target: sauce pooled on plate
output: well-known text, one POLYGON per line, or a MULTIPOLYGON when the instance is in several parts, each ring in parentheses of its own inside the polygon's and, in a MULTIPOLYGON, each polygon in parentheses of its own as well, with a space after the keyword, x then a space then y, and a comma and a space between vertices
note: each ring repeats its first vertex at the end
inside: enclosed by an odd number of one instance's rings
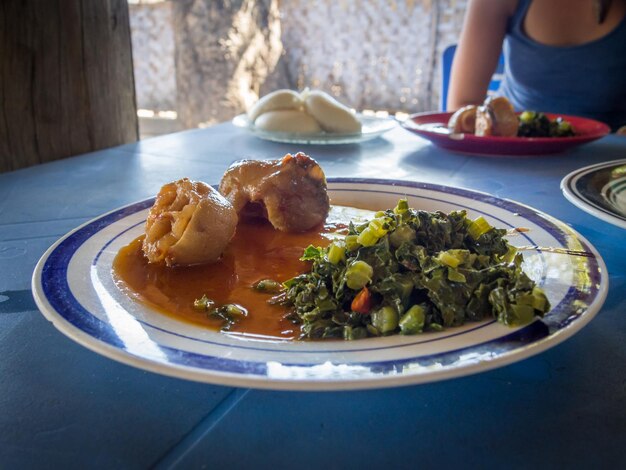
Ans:
POLYGON ((237 227, 236 233, 220 259, 215 263, 199 265, 169 267, 161 263, 156 264, 148 262, 141 249, 143 237, 138 238, 120 250, 113 263, 113 270, 118 286, 131 296, 162 313, 187 322, 217 330, 221 329, 223 321, 194 308, 194 301, 205 295, 217 305, 236 304, 248 311, 248 315, 230 327, 227 333, 275 339, 296 339, 300 333, 300 328, 284 318, 287 312, 285 307, 267 303, 273 294, 256 291, 252 286, 263 278, 282 282, 309 270, 309 262, 299 261, 305 248, 310 245, 324 247, 329 244, 334 234, 344 227, 338 220, 350 220, 347 213, 368 212, 334 207, 325 226, 302 233, 291 233, 276 231, 267 221, 241 221, 237 227))

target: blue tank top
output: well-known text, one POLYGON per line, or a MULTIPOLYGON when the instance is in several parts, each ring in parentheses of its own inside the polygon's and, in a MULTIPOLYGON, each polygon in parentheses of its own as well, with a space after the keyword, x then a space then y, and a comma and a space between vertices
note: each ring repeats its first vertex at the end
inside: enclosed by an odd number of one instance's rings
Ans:
POLYGON ((595 119, 607 123, 614 130, 626 123, 626 18, 612 31, 598 40, 571 47, 559 47, 543 45, 529 38, 523 30, 523 21, 532 0, 520 0, 515 13, 509 21, 503 50, 505 62, 504 77, 498 93, 506 96, 517 110, 531 110, 573 115, 595 119))

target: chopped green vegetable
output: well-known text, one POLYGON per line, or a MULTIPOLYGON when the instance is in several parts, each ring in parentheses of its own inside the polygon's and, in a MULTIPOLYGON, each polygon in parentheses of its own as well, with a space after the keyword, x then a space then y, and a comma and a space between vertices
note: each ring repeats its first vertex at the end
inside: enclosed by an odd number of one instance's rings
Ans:
POLYGON ((400 215, 409 212, 409 207, 408 200, 406 199, 400 199, 397 204, 395 208, 393 210, 394 213, 400 215))
POLYGON ((469 224, 468 231, 469 235, 475 240, 477 240, 483 234, 488 232, 492 228, 488 222, 481 216, 480 216, 469 224))
POLYGON ((450 267, 455 268, 460 264, 461 260, 457 257, 450 253, 446 251, 441 251, 437 257, 437 260, 446 265, 450 267))
POLYGON ((524 124, 530 124, 536 119, 537 115, 537 113, 533 111, 524 111, 520 114, 519 118, 520 122, 524 124))
POLYGON ((402 243, 407 242, 412 242, 416 237, 416 231, 408 225, 400 225, 394 231, 390 233, 389 238, 391 245, 395 248, 399 247, 402 243))
POLYGON ((205 312, 207 316, 221 319, 223 321, 222 326, 222 330, 227 330, 240 320, 248 315, 248 313, 246 309, 236 304, 227 304, 217 307, 215 303, 204 294, 201 298, 195 299, 193 305, 194 309, 200 312, 205 312))
POLYGON ((195 299, 193 305, 194 309, 198 311, 205 312, 207 311, 215 305, 215 303, 205 295, 204 294, 201 298, 195 299))
POLYGON ((371 315, 371 322, 374 327, 382 334, 387 334, 393 332, 397 328, 399 320, 397 311, 393 307, 389 306, 385 306, 375 311, 371 315))
POLYGON ((544 113, 532 111, 523 111, 519 116, 518 137, 567 137, 574 136, 575 132, 570 122, 566 121, 561 117, 550 120, 544 113))
POLYGON ((373 269, 370 265, 363 261, 354 261, 347 269, 345 275, 346 284, 350 289, 359 290, 361 289, 369 283, 373 274, 373 269))
POLYGON ((400 318, 399 325, 401 334, 410 335, 422 332, 425 321, 425 309, 419 305, 414 305, 400 318))
POLYGON ((368 226, 358 235, 357 240, 358 243, 363 246, 372 246, 377 243, 380 238, 373 229, 368 226))
POLYGON ((227 304, 213 309, 209 312, 209 316, 215 317, 223 320, 222 330, 228 330, 236 323, 248 315, 248 313, 246 309, 236 304, 227 304))
POLYGON ((311 245, 305 249, 303 254, 301 258, 300 259, 304 261, 313 260, 322 257, 323 255, 324 250, 322 248, 318 247, 317 248, 311 245))
POLYGON ((509 246, 507 253, 504 254, 501 258, 502 262, 506 263, 510 263, 514 260, 517 253, 517 249, 513 246, 509 246))
POLYGON ((522 256, 505 240, 506 230, 492 227, 482 216, 472 221, 463 210, 449 213, 420 211, 410 208, 403 198, 393 209, 377 213, 373 220, 359 225, 349 224, 348 232, 343 241, 335 241, 325 249, 309 247, 301 258, 312 262, 311 271, 284 282, 285 289, 280 295, 280 302, 289 307, 291 320, 300 325, 302 338, 340 338, 348 340, 399 333, 407 335, 439 330, 467 322, 493 318, 506 325, 520 325, 546 313, 551 307, 544 293, 522 270, 522 256))
POLYGON ((448 271, 448 280, 451 281, 460 283, 464 283, 466 282, 466 278, 462 273, 455 269, 449 268, 448 271))
POLYGON ((262 279, 254 284, 253 287, 256 291, 275 294, 280 292, 283 288, 282 284, 276 281, 269 279, 262 279))
POLYGON ((337 243, 332 243, 328 248, 327 253, 328 261, 333 264, 336 265, 345 260, 345 245, 337 243))
POLYGON ((345 242, 346 248, 348 251, 352 251, 356 250, 361 246, 358 241, 358 236, 356 235, 347 235, 344 240, 345 242))

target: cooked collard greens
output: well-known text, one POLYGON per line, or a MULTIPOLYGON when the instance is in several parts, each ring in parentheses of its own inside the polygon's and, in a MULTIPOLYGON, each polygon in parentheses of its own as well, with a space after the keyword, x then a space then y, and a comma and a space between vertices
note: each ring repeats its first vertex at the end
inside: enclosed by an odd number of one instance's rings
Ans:
POLYGON ((358 225, 350 224, 346 237, 334 241, 326 248, 309 246, 301 259, 312 261, 311 271, 284 282, 284 291, 273 299, 290 308, 290 319, 301 326, 302 339, 337 338, 352 339, 395 334, 409 335, 461 325, 466 322, 494 318, 506 325, 516 326, 530 322, 536 316, 542 316, 551 308, 545 294, 522 270, 522 255, 505 240, 506 230, 494 228, 482 217, 472 220, 468 218, 465 211, 444 212, 428 212, 409 208, 407 200, 401 199, 394 209, 378 212, 371 221, 358 225))

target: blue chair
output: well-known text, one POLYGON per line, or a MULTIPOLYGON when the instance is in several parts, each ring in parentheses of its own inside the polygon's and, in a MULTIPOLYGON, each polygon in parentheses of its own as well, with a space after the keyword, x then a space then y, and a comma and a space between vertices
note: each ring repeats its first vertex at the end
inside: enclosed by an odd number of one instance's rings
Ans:
MULTIPOLYGON (((440 98, 440 109, 443 111, 447 111, 447 95, 449 86, 451 67, 456 49, 456 45, 454 44, 447 47, 444 51, 442 57, 442 82, 440 98)), ((504 68, 504 56, 501 54, 499 59, 497 68, 488 86, 488 95, 494 94, 498 89, 503 76, 504 68)))

